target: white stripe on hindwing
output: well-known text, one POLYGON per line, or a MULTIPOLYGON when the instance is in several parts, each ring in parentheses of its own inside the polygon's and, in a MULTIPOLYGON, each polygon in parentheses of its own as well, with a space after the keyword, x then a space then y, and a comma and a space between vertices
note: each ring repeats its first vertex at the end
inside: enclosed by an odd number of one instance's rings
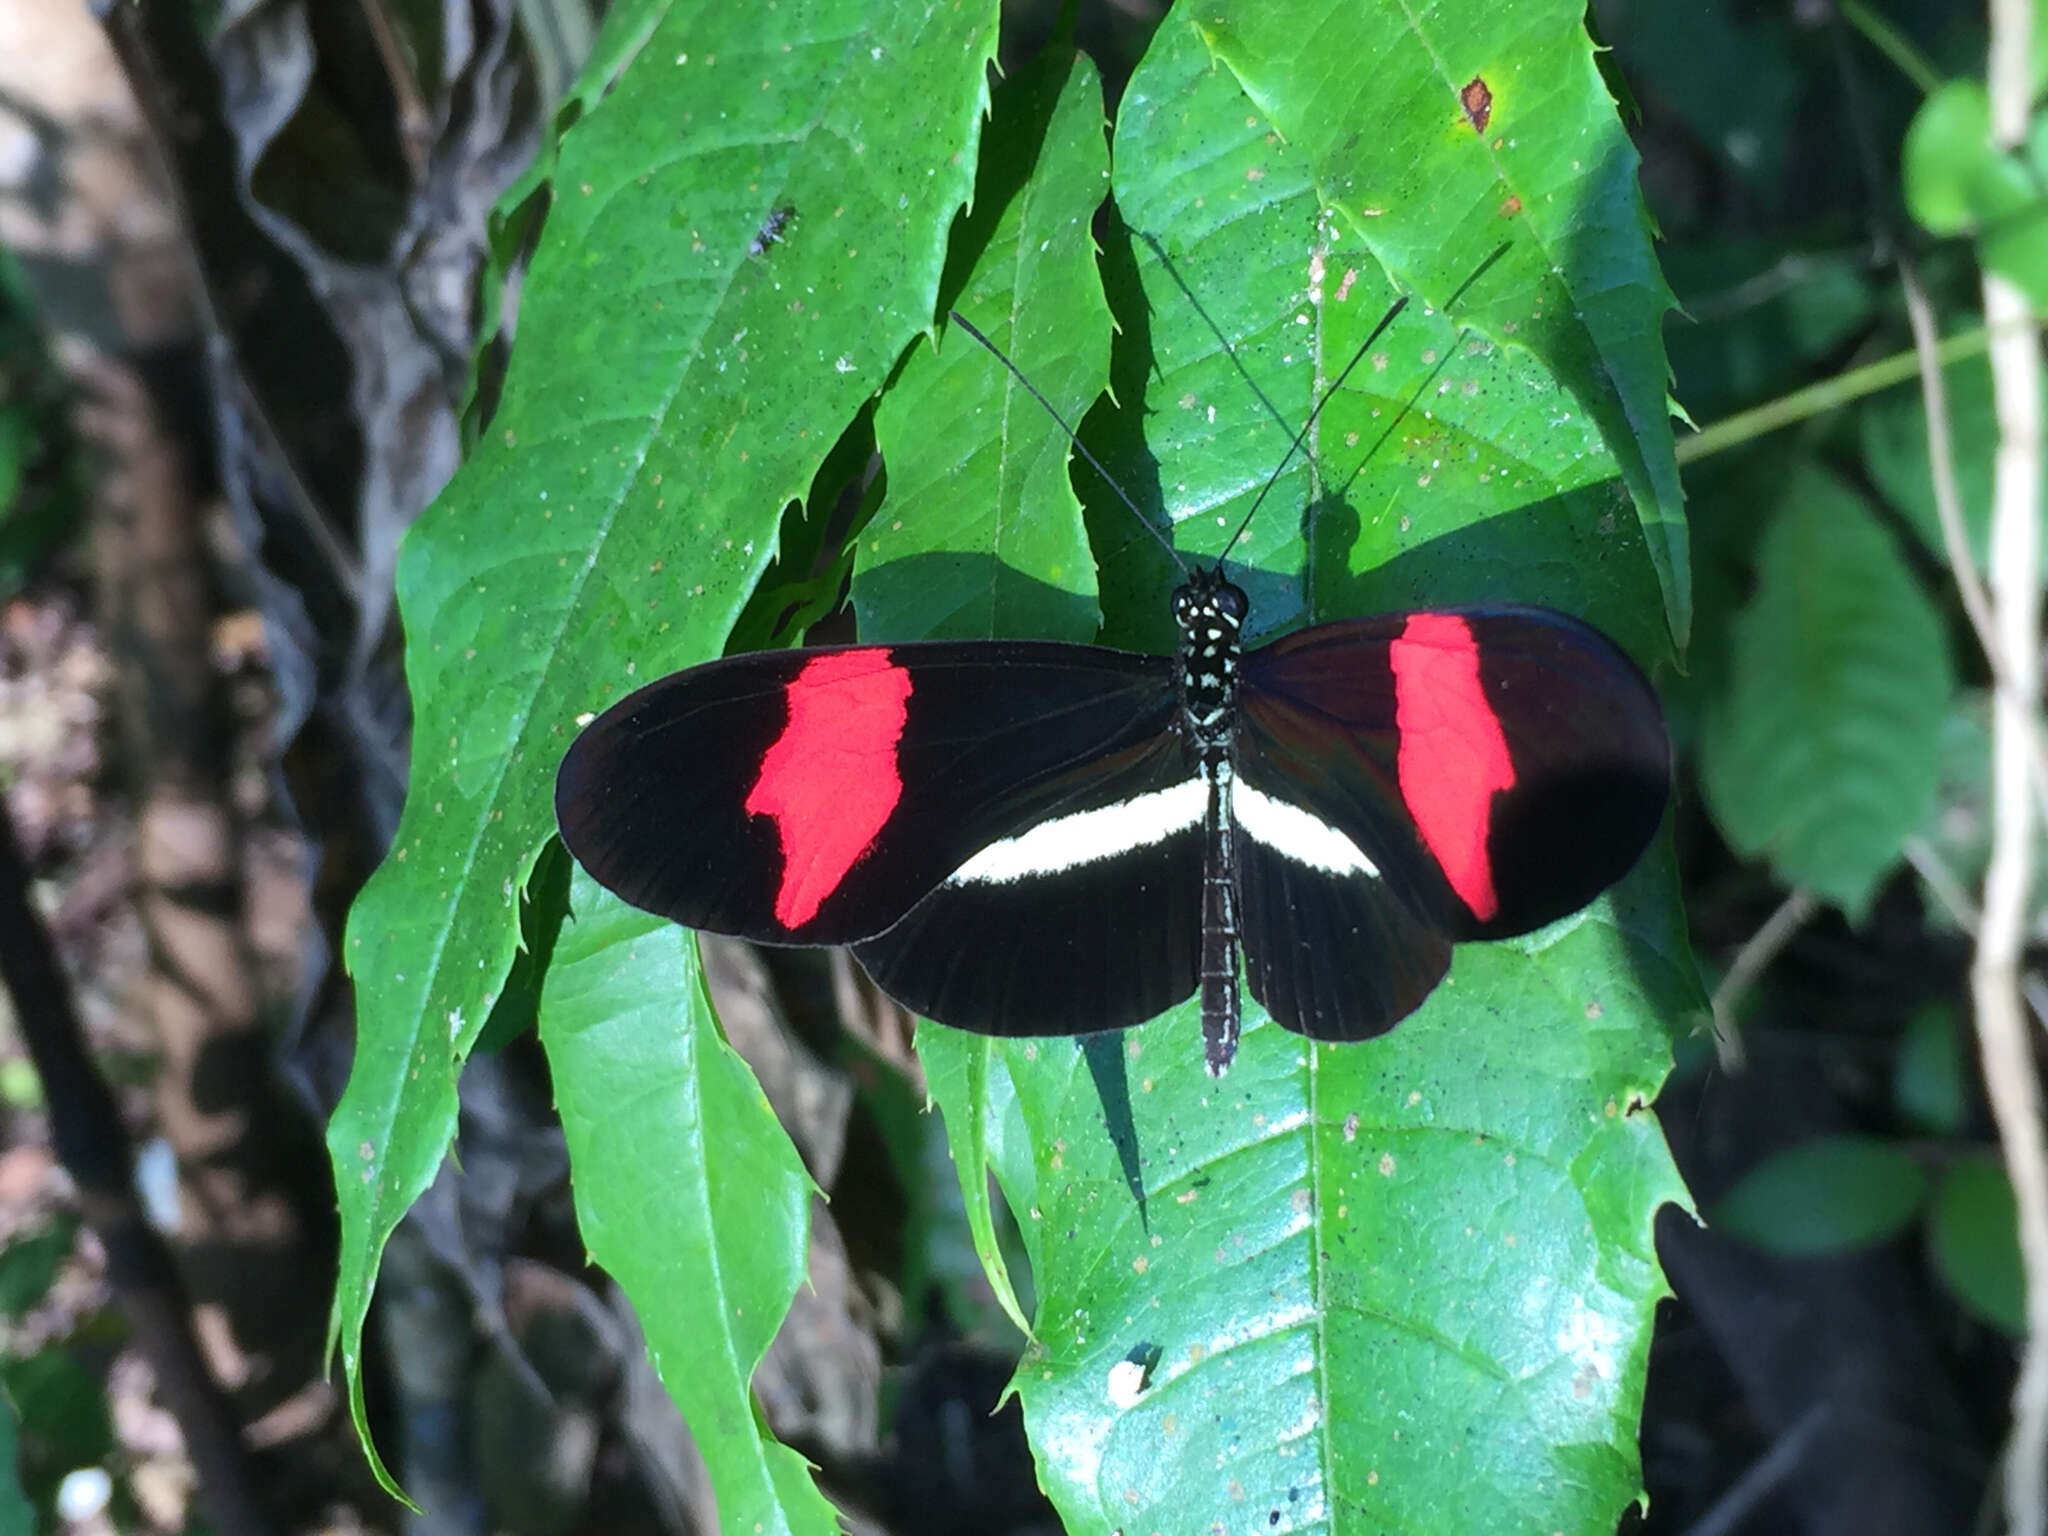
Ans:
POLYGON ((1249 838, 1284 858, 1308 868, 1335 875, 1363 874, 1374 879, 1381 874, 1376 864, 1346 834, 1299 807, 1267 795, 1240 779, 1232 787, 1232 807, 1237 824, 1249 838))
MULTIPOLYGON (((1201 828, 1210 790, 1206 778, 1196 778, 1123 801, 1051 819, 982 849, 952 874, 947 884, 1010 883, 1033 877, 1045 877, 1162 843, 1174 835, 1201 828)), ((1378 866, 1349 836, 1296 805, 1265 794, 1220 766, 1218 789, 1228 798, 1231 815, 1247 837, 1291 862, 1332 875, 1380 876, 1378 866)))
POLYGON ((1123 801, 1046 820, 1011 838, 989 844, 948 877, 947 884, 1008 883, 1035 876, 1047 876, 1165 842, 1170 836, 1201 827, 1209 793, 1208 783, 1196 778, 1123 801))

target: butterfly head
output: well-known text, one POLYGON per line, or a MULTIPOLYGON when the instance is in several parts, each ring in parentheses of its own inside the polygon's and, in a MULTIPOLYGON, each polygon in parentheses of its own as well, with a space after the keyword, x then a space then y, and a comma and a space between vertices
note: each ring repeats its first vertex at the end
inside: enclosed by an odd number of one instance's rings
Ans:
POLYGON ((1233 643, 1244 622, 1248 609, 1248 598, 1243 590, 1223 577, 1218 569, 1197 568, 1190 573, 1190 579, 1176 590, 1172 598, 1173 613, 1187 650, 1200 650, 1227 639, 1233 643))

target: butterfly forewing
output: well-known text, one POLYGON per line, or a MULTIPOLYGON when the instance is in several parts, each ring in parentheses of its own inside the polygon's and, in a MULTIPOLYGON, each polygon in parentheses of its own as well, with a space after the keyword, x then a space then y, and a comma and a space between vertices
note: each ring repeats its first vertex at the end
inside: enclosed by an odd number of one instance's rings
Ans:
POLYGON ((1526 932, 1578 910, 1631 870, 1663 821, 1671 781, 1670 747, 1659 704, 1650 683, 1627 655, 1598 631, 1553 610, 1494 607, 1453 615, 1473 636, 1484 700, 1502 729, 1514 780, 1494 797, 1486 822, 1489 875, 1497 907, 1491 916, 1477 914, 1471 937, 1496 939, 1526 932))
POLYGON ((1577 909, 1628 870, 1661 821, 1669 780, 1669 751, 1655 695, 1631 660, 1595 629, 1551 610, 1488 606, 1377 616, 1304 629, 1245 656, 1238 772, 1246 785, 1289 800, 1370 855, 1380 881, 1414 913, 1450 939, 1493 938, 1526 932, 1577 909))
POLYGON ((1170 737, 1175 704, 1168 660, 1089 647, 1035 642, 947 643, 761 653, 729 658, 669 676, 638 691, 590 723, 571 747, 557 781, 556 812, 566 846, 593 876, 624 900, 693 927, 775 943, 844 944, 882 934, 980 851, 1056 816, 1138 793, 1171 773, 1156 761, 1170 737))

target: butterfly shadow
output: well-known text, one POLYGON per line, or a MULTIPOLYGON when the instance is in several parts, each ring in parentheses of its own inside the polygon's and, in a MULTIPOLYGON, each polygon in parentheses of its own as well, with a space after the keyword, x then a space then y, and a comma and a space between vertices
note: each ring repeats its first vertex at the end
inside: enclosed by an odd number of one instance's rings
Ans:
POLYGON ((1027 639, 1086 641, 1094 638, 1101 619, 1094 593, 1074 592, 1020 571, 987 553, 931 551, 907 555, 856 573, 851 594, 862 640, 899 643, 935 639, 958 640, 1027 639))

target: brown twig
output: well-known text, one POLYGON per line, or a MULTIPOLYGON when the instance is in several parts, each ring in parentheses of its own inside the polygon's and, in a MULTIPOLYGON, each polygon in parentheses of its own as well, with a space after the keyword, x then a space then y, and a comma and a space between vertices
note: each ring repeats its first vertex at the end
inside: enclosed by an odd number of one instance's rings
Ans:
POLYGON ((1819 905, 1812 893, 1800 888, 1791 892, 1750 939, 1739 950, 1711 1000, 1712 1024, 1717 1056, 1724 1072, 1741 1071, 1747 1062, 1735 1016, 1736 1004, 1767 966, 1814 914, 1819 905))
POLYGON ((1943 373, 1938 354, 1940 338, 1931 305, 1911 258, 1901 253, 1896 264, 1916 353, 1927 428, 1931 485, 1944 547, 1969 622, 1995 676, 2003 671, 1997 651, 1991 600, 1980 576, 1969 543, 1954 466, 1943 373))

